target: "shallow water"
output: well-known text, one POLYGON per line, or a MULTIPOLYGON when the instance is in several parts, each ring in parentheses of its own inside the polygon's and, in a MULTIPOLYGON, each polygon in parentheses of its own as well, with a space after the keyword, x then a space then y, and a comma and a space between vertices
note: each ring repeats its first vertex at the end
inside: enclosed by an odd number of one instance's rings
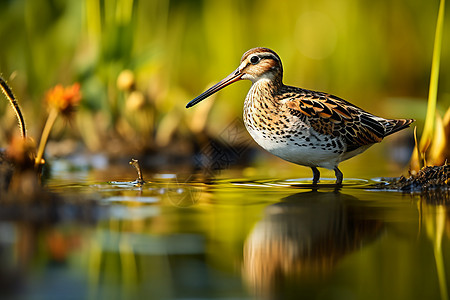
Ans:
POLYGON ((129 182, 135 175, 130 171, 114 182, 100 181, 98 177, 119 178, 107 172, 100 177, 87 171, 76 173, 60 173, 47 183, 50 190, 66 199, 50 208, 42 206, 38 215, 17 212, 5 218, 6 210, 0 223, 0 279, 2 298, 25 299, 252 299, 436 299, 446 298, 449 269, 450 212, 447 206, 429 204, 419 196, 393 192, 373 191, 373 180, 346 179, 343 188, 336 192, 332 179, 323 179, 318 189, 313 189, 309 179, 273 179, 223 178, 204 182, 201 177, 188 174, 149 174, 145 186, 138 187, 129 182))

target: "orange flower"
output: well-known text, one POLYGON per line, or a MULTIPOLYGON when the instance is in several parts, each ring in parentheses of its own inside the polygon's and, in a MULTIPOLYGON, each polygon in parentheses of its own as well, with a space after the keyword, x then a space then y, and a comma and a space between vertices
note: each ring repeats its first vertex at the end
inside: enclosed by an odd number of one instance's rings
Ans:
POLYGON ((61 85, 57 85, 52 89, 48 91, 46 96, 46 100, 49 106, 56 109, 59 112, 67 117, 75 110, 75 108, 79 103, 81 99, 80 84, 75 82, 72 86, 65 87, 65 88, 61 85))

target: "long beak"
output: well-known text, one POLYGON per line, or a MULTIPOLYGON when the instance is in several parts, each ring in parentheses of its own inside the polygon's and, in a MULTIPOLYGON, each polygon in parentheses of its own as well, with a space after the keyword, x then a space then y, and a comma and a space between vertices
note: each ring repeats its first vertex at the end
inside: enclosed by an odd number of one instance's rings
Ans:
POLYGON ((189 108, 193 106, 215 93, 227 86, 235 82, 240 80, 244 73, 240 73, 239 68, 233 72, 225 78, 213 86, 197 97, 191 101, 186 105, 186 108, 189 108))

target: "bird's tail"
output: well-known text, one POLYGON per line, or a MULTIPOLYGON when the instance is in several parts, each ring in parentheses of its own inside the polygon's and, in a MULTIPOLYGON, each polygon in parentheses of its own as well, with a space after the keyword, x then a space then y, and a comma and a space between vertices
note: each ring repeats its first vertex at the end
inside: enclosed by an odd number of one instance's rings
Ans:
POLYGON ((385 135, 383 136, 387 136, 406 128, 408 128, 411 123, 415 121, 414 119, 389 119, 391 120, 386 120, 387 123, 385 125, 385 135))

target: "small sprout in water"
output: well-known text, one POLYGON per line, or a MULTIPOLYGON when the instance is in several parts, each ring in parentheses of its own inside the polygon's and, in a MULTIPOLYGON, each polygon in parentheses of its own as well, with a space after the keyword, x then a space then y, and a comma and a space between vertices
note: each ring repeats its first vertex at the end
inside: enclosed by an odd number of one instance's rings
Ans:
POLYGON ((135 182, 136 182, 136 185, 139 186, 143 185, 145 182, 143 178, 142 172, 139 164, 138 160, 134 159, 130 159, 132 160, 128 163, 131 165, 135 168, 138 174, 138 177, 135 182))

